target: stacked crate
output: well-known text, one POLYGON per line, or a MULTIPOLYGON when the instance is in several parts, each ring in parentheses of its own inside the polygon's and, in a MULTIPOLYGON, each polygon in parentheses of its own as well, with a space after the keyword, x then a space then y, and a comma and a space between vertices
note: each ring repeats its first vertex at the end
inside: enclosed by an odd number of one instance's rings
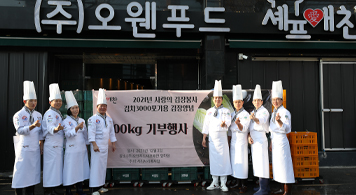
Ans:
POLYGON ((126 182, 139 181, 140 177, 140 169, 138 168, 114 168, 113 171, 113 180, 116 181, 123 183, 126 182))
POLYGON ((181 167, 177 168, 172 168, 172 180, 176 183, 194 183, 194 186, 197 186, 198 180, 198 168, 196 167, 181 167))
POLYGON ((292 132, 288 135, 291 149, 291 153, 293 164, 295 178, 315 178, 319 177, 319 169, 318 152, 317 137, 317 133, 313 132, 292 132))
POLYGON ((144 182, 145 183, 158 183, 162 184, 163 187, 167 187, 166 186, 168 182, 169 172, 168 168, 143 168, 141 169, 142 177, 142 183, 139 185, 142 186, 144 182))
MULTIPOLYGON (((113 168, 111 169, 107 169, 106 182, 107 186, 113 187, 115 185, 113 184, 126 183, 130 183, 134 184, 134 187, 138 186, 140 179, 140 169, 138 168, 113 168), (113 177, 108 178, 108 170, 111 170, 111 176, 113 177)), ((140 184, 140 186, 141 188, 143 184, 140 184)))

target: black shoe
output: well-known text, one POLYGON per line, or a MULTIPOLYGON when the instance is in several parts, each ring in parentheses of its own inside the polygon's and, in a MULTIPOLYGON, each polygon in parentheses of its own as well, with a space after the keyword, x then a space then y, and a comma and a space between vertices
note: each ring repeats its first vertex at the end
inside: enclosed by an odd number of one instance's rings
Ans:
POLYGON ((237 183, 231 186, 229 186, 229 189, 240 189, 241 185, 239 185, 238 181, 237 183))
POLYGON ((76 182, 77 195, 85 195, 87 194, 83 192, 83 186, 82 182, 78 182, 77 184, 76 182))
POLYGON ((246 193, 248 189, 247 186, 243 185, 242 184, 241 188, 238 189, 240 189, 239 192, 240 193, 246 193))
POLYGON ((55 187, 51 188, 51 193, 49 194, 54 195, 64 195, 61 193, 59 193, 55 191, 55 187))

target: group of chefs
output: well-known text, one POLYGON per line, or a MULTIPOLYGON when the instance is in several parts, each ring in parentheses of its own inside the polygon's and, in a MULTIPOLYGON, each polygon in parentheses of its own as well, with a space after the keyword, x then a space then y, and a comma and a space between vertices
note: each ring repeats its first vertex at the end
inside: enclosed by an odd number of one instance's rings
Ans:
POLYGON ((15 194, 22 195, 24 190, 27 195, 33 195, 35 185, 40 183, 41 175, 41 154, 43 154, 43 187, 45 195, 56 195, 61 193, 56 192, 55 188, 61 185, 66 186, 66 195, 72 195, 72 187, 76 185, 76 193, 79 195, 85 195, 82 184, 84 180, 89 179, 90 194, 94 195, 98 195, 107 191, 104 187, 109 146, 108 142, 110 138, 112 153, 116 148, 115 144, 116 140, 112 118, 106 115, 107 105, 105 93, 105 89, 99 89, 97 104, 97 113, 88 119, 88 127, 86 127, 84 119, 79 117, 80 110, 76 99, 71 91, 66 91, 65 94, 67 113, 67 118, 64 117, 59 110, 62 106, 62 100, 59 87, 57 83, 49 84, 49 90, 50 94, 49 101, 50 106, 43 116, 35 110, 37 103, 37 98, 33 81, 24 81, 23 85, 24 93, 23 97, 24 107, 13 116, 13 121, 16 131, 16 136, 14 136, 15 158, 12 186, 15 190, 15 194), (91 166, 89 166, 87 147, 90 143, 91 154, 91 166), (65 152, 62 150, 65 144, 65 152))
POLYGON ((247 190, 246 181, 248 177, 248 143, 251 144, 251 151, 253 170, 254 176, 259 178, 259 188, 256 188, 255 195, 278 194, 291 194, 291 186, 295 181, 289 142, 286 134, 291 133, 291 114, 283 105, 283 89, 281 80, 272 82, 272 104, 274 108, 271 118, 268 111, 263 105, 263 100, 260 85, 256 85, 253 96, 253 100, 254 110, 249 114, 243 107, 244 102, 243 93, 241 85, 233 85, 233 104, 236 110, 232 113, 222 105, 223 97, 222 92, 221 81, 215 81, 213 100, 215 106, 207 110, 203 128, 203 137, 202 146, 207 147, 206 138, 209 134, 209 151, 210 171, 213 180, 210 186, 205 189, 209 190, 220 189, 225 192, 229 190, 226 185, 227 177, 230 175, 237 179, 236 185, 230 186, 231 189, 239 189, 239 193, 245 193, 247 190), (273 179, 282 185, 275 191, 271 192, 269 185, 270 171, 268 149, 272 152, 273 179), (269 131, 271 140, 270 146, 266 135, 269 131))
MULTIPOLYGON (((104 89, 99 89, 97 104, 97 113, 88 119, 88 127, 86 127, 84 119, 79 117, 80 110, 77 102, 71 90, 65 92, 67 115, 65 119, 59 110, 62 106, 62 100, 59 87, 57 83, 49 85, 50 96, 49 101, 50 106, 43 116, 35 110, 37 100, 34 83, 30 81, 24 81, 23 85, 24 93, 23 99, 24 107, 13 116, 13 121, 16 131, 14 138, 15 152, 15 160, 12 185, 17 195, 22 195, 24 190, 27 195, 34 195, 34 186, 40 182, 41 174, 41 154, 43 154, 43 186, 45 195, 57 195, 55 188, 61 185, 66 186, 66 195, 72 195, 72 186, 76 184, 76 194, 84 195, 82 184, 84 180, 89 179, 90 194, 98 195, 107 191, 103 186, 105 182, 109 145, 108 143, 110 138, 112 153, 116 148, 115 144, 116 140, 112 118, 106 115, 107 103, 104 89), (89 167, 87 147, 90 143, 91 154, 91 166, 89 167), (62 151, 65 144, 65 152, 62 151)), ((283 89, 281 80, 272 83, 272 102, 274 109, 271 118, 268 110, 264 106, 260 86, 256 85, 253 97, 253 104, 255 108, 250 115, 243 107, 244 102, 241 85, 233 85, 233 103, 236 110, 232 113, 221 104, 223 99, 221 81, 215 81, 213 100, 215 106, 208 110, 204 121, 202 146, 207 147, 206 138, 209 134, 209 147, 210 169, 213 181, 207 190, 221 189, 223 191, 228 191, 226 184, 227 176, 231 175, 236 178, 238 182, 230 188, 239 188, 239 193, 247 192, 246 181, 248 174, 248 142, 251 146, 254 176, 259 178, 259 188, 255 195, 262 195, 269 194, 269 167, 268 144, 266 133, 271 132, 271 144, 269 148, 272 152, 273 179, 282 185, 274 194, 291 194, 291 184, 295 182, 289 144, 286 134, 291 132, 291 114, 283 105, 283 89)))

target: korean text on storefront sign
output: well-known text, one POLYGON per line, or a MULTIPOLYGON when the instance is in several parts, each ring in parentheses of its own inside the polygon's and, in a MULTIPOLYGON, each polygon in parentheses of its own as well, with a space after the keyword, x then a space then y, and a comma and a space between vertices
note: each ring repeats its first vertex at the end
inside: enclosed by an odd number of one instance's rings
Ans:
MULTIPOLYGON (((62 25, 77 25, 77 32, 78 34, 82 32, 84 25, 84 8, 82 0, 77 0, 79 17, 78 16, 78 21, 72 19, 72 15, 65 10, 65 7, 73 6, 71 1, 47 1, 48 5, 53 6, 54 10, 46 15, 45 19, 40 18, 41 14, 40 13, 42 0, 37 0, 35 7, 35 24, 37 32, 42 32, 41 25, 56 25, 56 30, 57 34, 62 34, 62 25), (67 20, 56 20, 52 18, 58 15, 64 16, 67 20)), ((134 38, 156 38, 156 33, 139 33, 137 29, 144 29, 153 31, 156 30, 157 25, 156 18, 156 2, 145 2, 145 8, 143 11, 143 5, 137 2, 132 2, 127 5, 127 13, 129 17, 122 18, 127 23, 131 23, 134 38)), ((182 31, 184 29, 192 29, 196 28, 195 24, 189 23, 190 19, 186 13, 189 9, 189 5, 168 5, 167 9, 171 11, 171 16, 167 18, 166 23, 162 24, 162 27, 166 29, 175 29, 177 37, 181 37, 182 31)), ((112 24, 112 25, 107 24, 115 17, 114 7, 107 3, 103 3, 98 5, 95 11, 95 16, 101 23, 101 25, 88 25, 88 30, 107 30, 120 31, 122 26, 112 24), (101 16, 101 11, 105 9, 109 11, 109 15, 106 17, 101 16)), ((204 10, 204 22, 207 24, 225 24, 225 19, 215 18, 211 18, 211 12, 224 12, 226 8, 220 7, 206 7, 204 10)), ((211 27, 207 26, 205 27, 199 27, 199 32, 230 32, 230 28, 224 27, 211 27)))
POLYGON ((313 9, 309 8, 304 10, 303 15, 304 16, 300 16, 299 10, 300 5, 305 0, 299 0, 295 1, 294 8, 294 15, 297 17, 304 17, 304 19, 298 20, 290 20, 288 11, 289 9, 287 4, 283 4, 282 6, 276 6, 276 0, 267 0, 271 3, 271 8, 267 10, 267 12, 262 22, 262 25, 267 25, 270 20, 274 26, 278 25, 278 30, 283 31, 289 31, 290 34, 286 35, 286 39, 311 39, 311 37, 305 29, 305 25, 308 23, 314 28, 318 25, 321 20, 324 20, 324 31, 334 32, 335 27, 343 30, 343 38, 350 40, 356 40, 356 35, 350 35, 349 30, 350 28, 354 28, 354 24, 349 20, 353 14, 342 5, 339 10, 336 11, 336 14, 343 16, 343 19, 335 25, 335 20, 334 5, 329 5, 320 9, 313 9), (292 25, 292 30, 289 29, 289 25, 292 25))

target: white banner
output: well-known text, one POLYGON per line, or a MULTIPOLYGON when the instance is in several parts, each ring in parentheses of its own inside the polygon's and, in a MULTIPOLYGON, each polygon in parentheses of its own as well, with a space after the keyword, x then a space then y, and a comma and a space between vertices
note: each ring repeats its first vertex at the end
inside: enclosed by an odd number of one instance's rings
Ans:
MULTIPOLYGON (((133 168, 156 167, 175 167, 204 166, 197 153, 193 141, 193 123, 195 114, 203 99, 207 96, 210 91, 183 91, 133 90, 131 91, 106 91, 108 106, 107 115, 113 119, 117 140, 116 144, 117 150, 113 153, 110 149, 108 160, 108 168, 133 168)), ((96 110, 97 92, 95 90, 93 98, 94 111, 96 110)))
MULTIPOLYGON (((108 164, 108 168, 132 168, 165 167, 196 167, 209 165, 209 148, 202 148, 202 128, 206 112, 213 104, 212 97, 213 93, 211 90, 193 91, 135 90, 121 91, 106 91, 106 95, 108 106, 107 115, 113 119, 117 141, 116 144, 117 149, 114 153, 109 148, 108 164)), ((234 112, 231 90, 223 90, 223 106, 234 112)), ((247 90, 244 107, 249 112, 253 110, 252 100, 253 90, 247 90)), ((270 92, 267 90, 262 90, 264 105, 268 110, 271 110, 270 92)), ((98 90, 93 92, 93 108, 95 114, 98 90)))

